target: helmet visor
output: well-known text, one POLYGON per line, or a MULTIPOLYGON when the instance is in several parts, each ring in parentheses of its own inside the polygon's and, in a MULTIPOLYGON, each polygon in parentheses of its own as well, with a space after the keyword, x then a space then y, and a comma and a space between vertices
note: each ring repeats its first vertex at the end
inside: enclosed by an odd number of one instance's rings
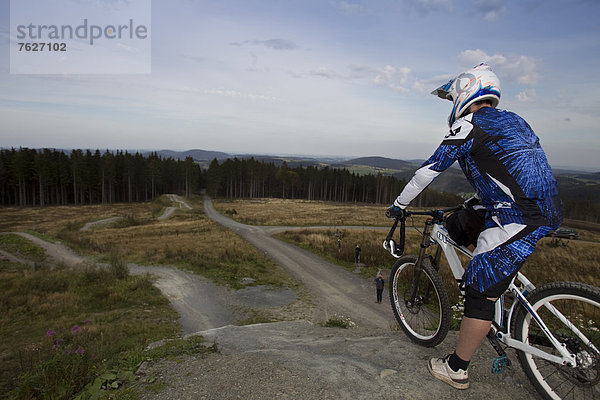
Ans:
POLYGON ((437 96, 440 98, 449 100, 453 101, 452 97, 449 93, 452 86, 452 85, 456 79, 457 78, 453 78, 447 83, 439 87, 430 93, 437 96))

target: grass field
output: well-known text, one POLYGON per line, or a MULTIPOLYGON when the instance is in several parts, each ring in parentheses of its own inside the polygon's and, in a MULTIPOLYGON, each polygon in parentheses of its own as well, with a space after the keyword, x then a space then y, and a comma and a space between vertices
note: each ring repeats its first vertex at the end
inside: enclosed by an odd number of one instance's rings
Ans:
MULTIPOLYGON (((361 248, 361 261, 367 266, 361 271, 365 277, 373 277, 380 269, 389 269, 395 260, 389 253, 381 247, 387 231, 353 229, 343 231, 344 235, 341 251, 337 247, 336 231, 329 229, 304 229, 284 232, 278 236, 285 240, 317 253, 328 259, 354 269, 354 246, 358 243, 361 248)), ((578 241, 571 241, 565 246, 554 246, 551 238, 543 238, 539 243, 534 253, 525 264, 522 270, 536 285, 559 280, 578 281, 600 286, 600 244, 578 241)), ((417 254, 421 236, 416 232, 407 230, 405 254, 417 254)))
MULTIPOLYGON (((388 230, 356 229, 344 229, 343 226, 368 226, 391 227, 391 221, 384 216, 385 207, 381 206, 274 199, 217 201, 214 206, 221 212, 242 223, 264 225, 278 225, 308 227, 303 230, 294 230, 278 235, 283 239, 315 252, 329 259, 354 269, 354 246, 359 243, 361 248, 361 261, 367 266, 363 270, 364 276, 373 276, 378 270, 389 268, 394 260, 381 246, 388 230), (343 233, 342 248, 338 249, 337 235, 338 229, 343 233), (330 226, 330 229, 313 229, 309 226, 330 226)), ((600 234, 580 229, 579 240, 563 241, 566 246, 554 246, 551 238, 545 238, 540 241, 536 250, 525 265, 523 271, 537 282, 541 283, 558 280, 568 280, 579 281, 600 286, 600 234)), ((406 254, 415 254, 419 241, 418 233, 408 230, 406 254)), ((424 218, 414 217, 414 227, 422 229, 424 218)), ((410 219, 406 226, 413 225, 410 219)))
POLYGON ((130 262, 148 265, 172 265, 183 266, 215 281, 233 288, 240 288, 240 278, 249 277, 256 279, 257 284, 268 284, 280 287, 294 285, 293 280, 271 261, 236 234, 209 220, 203 213, 201 199, 197 198, 192 203, 193 211, 178 211, 175 216, 165 221, 159 221, 155 219, 169 203, 162 197, 158 201, 136 204, 119 204, 108 206, 53 207, 18 209, 0 209, 0 232, 26 231, 50 240, 66 242, 71 248, 100 262, 107 262, 116 254, 126 263, 130 262), (79 231, 86 223, 117 216, 123 218, 109 225, 86 231, 79 231))
POLYGON ((72 398, 75 393, 103 393, 107 399, 111 391, 100 391, 101 385, 126 386, 126 390, 119 390, 119 398, 136 398, 133 373, 142 361, 150 358, 215 350, 197 341, 182 340, 176 314, 169 303, 153 285, 150 277, 131 276, 123 272, 126 262, 179 266, 203 275, 231 288, 239 288, 241 278, 253 277, 257 284, 298 287, 297 283, 279 267, 238 236, 207 219, 201 210, 201 200, 192 203, 196 210, 177 213, 167 221, 157 221, 156 217, 170 204, 163 199, 154 202, 105 206, 94 206, 0 209, 0 232, 25 231, 51 241, 60 241, 93 260, 111 264, 108 270, 90 266, 76 269, 59 266, 43 266, 44 256, 42 249, 19 236, 11 234, 0 236, 0 249, 39 263, 35 269, 0 260, 0 332, 4 339, 0 345, 0 399, 72 398), (79 231, 86 223, 116 216, 123 218, 113 224, 86 231, 79 231), (165 338, 177 341, 151 354, 144 350, 146 344, 165 338))
MULTIPOLYGON (((387 206, 379 205, 298 200, 286 199, 268 199, 230 200, 218 199, 213 201, 216 209, 221 213, 239 222, 251 225, 274 226, 329 226, 333 227, 340 226, 367 226, 390 227, 392 222, 384 215, 387 206)), ((600 233, 585 229, 586 224, 582 222, 578 224, 580 241, 589 241, 600 242, 600 233)), ((414 217, 415 225, 421 227, 425 217, 414 217)), ((566 221, 563 226, 571 226, 566 221)))
POLYGON ((283 199, 264 199, 227 201, 219 199, 214 202, 215 207, 219 212, 232 218, 241 223, 253 225, 315 226, 319 225, 332 226, 390 226, 389 220, 385 216, 385 207, 381 206, 349 203, 339 203, 283 199))
POLYGON ((95 380, 99 376, 109 373, 115 376, 110 382, 133 380, 133 370, 147 355, 144 351, 145 344, 164 338, 178 338, 180 329, 176 322, 177 316, 167 301, 153 285, 148 277, 119 276, 110 270, 101 270, 91 267, 75 270, 62 267, 51 268, 43 267, 34 271, 3 261, 0 265, 0 334, 3 339, 0 343, 0 398, 13 399, 70 398, 95 380))

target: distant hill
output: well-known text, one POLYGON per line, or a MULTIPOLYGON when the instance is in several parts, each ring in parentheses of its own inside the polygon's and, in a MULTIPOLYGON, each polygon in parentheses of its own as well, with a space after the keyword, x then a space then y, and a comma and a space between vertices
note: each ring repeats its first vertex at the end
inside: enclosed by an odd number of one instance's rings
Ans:
MULTIPOLYGON (((561 197, 565 199, 572 198, 590 198, 594 201, 600 201, 600 172, 588 172, 569 169, 554 169, 554 174, 559 186, 559 192, 561 197)), ((391 174, 399 179, 410 180, 416 171, 422 164, 423 160, 412 160, 408 161, 378 157, 363 157, 346 161, 335 167, 364 166, 379 169, 384 169, 388 171, 378 171, 378 172, 391 174)), ((473 192, 474 191, 462 172, 455 164, 454 166, 445 171, 432 183, 430 187, 435 190, 460 194, 473 192)))
MULTIPOLYGON (((374 168, 379 172, 392 175, 399 179, 406 180, 410 180, 416 171, 422 164, 424 160, 412 160, 408 161, 381 157, 363 157, 346 161, 342 164, 336 165, 336 167, 365 166, 374 168), (386 171, 378 171, 379 168, 386 171)), ((440 191, 456 193, 471 193, 473 189, 459 168, 450 168, 442 174, 431 184, 430 188, 440 191)))
POLYGON ((344 165, 361 165, 374 167, 379 168, 397 170, 414 170, 415 164, 411 162, 396 159, 392 159, 383 157, 374 156, 372 157, 365 157, 352 159, 339 164, 344 165))
MULTIPOLYGON (((224 160, 231 157, 231 155, 226 153, 213 151, 209 151, 198 149, 193 149, 191 150, 183 151, 161 150, 155 152, 160 156, 167 158, 171 157, 172 158, 178 160, 184 160, 187 156, 191 157, 195 161, 211 161, 216 158, 218 160, 224 160)), ((148 151, 143 153, 144 156, 146 156, 154 152, 154 151, 148 151)))
POLYGON ((282 165, 285 161, 288 167, 292 168, 313 166, 320 167, 325 167, 329 163, 312 158, 305 158, 299 157, 285 156, 277 157, 279 156, 259 155, 251 155, 247 154, 245 155, 236 155, 235 157, 239 159, 248 159, 253 158, 254 160, 266 163, 271 163, 278 167, 282 165))

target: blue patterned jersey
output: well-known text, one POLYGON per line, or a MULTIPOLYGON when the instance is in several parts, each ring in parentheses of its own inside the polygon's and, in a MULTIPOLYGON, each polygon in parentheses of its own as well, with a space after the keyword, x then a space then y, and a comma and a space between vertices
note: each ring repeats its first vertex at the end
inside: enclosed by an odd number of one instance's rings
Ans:
POLYGON ((406 206, 441 173, 457 161, 487 210, 487 218, 494 221, 501 226, 505 224, 516 223, 527 225, 558 227, 562 221, 562 214, 556 181, 537 137, 529 125, 520 117, 514 113, 489 107, 483 107, 478 111, 457 120, 433 155, 424 163, 404 189, 394 204, 406 206))

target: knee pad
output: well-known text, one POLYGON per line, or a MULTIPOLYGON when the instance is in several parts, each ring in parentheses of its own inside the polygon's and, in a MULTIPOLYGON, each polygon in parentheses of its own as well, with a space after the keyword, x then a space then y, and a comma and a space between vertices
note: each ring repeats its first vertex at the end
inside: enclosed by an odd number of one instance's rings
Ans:
POLYGON ((487 299, 487 296, 467 286, 465 291, 465 295, 464 316, 471 318, 488 321, 493 321, 495 310, 495 301, 487 299))

